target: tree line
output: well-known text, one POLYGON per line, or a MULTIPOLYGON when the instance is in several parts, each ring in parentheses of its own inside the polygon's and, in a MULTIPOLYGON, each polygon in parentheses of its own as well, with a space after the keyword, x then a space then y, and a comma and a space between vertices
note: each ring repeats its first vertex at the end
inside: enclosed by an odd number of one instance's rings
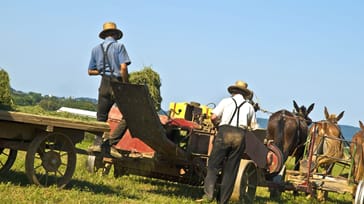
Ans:
MULTIPOLYGON (((85 110, 96 111, 97 102, 96 99, 84 98, 60 97, 45 95, 40 94, 42 93, 30 92, 27 93, 13 89, 10 85, 10 78, 8 74, 5 70, 0 68, 0 109, 7 110, 14 110, 18 106, 39 106, 45 110, 49 111, 53 111, 57 110, 62 107, 76 108, 85 110)), ((160 79, 159 74, 155 72, 152 68, 147 66, 140 71, 132 72, 130 74, 130 83, 137 84, 145 84, 147 85, 156 110, 158 112, 161 108, 161 104, 162 98, 160 92, 161 83, 160 79)))

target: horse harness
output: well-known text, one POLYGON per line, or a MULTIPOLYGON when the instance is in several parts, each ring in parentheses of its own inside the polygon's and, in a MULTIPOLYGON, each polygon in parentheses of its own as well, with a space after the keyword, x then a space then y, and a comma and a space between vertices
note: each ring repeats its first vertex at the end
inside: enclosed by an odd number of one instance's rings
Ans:
MULTIPOLYGON (((293 118, 295 121, 297 125, 296 132, 297 139, 296 141, 296 145, 295 145, 296 147, 294 153, 299 147, 299 146, 304 144, 305 143, 301 143, 301 139, 300 134, 301 136, 301 130, 300 126, 302 122, 301 121, 301 120, 304 121, 306 120, 302 119, 301 118, 301 117, 295 114, 293 114, 293 118)), ((282 116, 285 120, 286 117, 290 117, 285 115, 285 111, 283 111, 282 116)))

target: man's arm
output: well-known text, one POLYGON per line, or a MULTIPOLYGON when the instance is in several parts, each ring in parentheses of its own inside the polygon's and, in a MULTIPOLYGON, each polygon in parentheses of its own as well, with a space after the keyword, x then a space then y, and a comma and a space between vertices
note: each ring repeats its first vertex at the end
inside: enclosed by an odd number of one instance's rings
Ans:
POLYGON ((88 73, 90 76, 93 75, 99 75, 99 71, 96 69, 88 69, 88 73))
POLYGON ((214 126, 218 126, 219 122, 220 124, 220 119, 216 114, 212 113, 211 118, 211 120, 214 125, 214 126))
POLYGON ((122 79, 124 83, 129 83, 129 77, 127 65, 128 64, 124 63, 120 65, 120 70, 122 79))

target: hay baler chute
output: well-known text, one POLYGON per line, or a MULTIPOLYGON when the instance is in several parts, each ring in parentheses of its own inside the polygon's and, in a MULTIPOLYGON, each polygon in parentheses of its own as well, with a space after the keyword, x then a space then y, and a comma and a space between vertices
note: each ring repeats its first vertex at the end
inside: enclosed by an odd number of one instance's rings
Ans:
POLYGON ((135 137, 139 138, 158 153, 163 155, 167 155, 172 159, 187 160, 187 154, 179 148, 177 148, 175 144, 167 138, 166 129, 162 125, 159 117, 157 113, 154 108, 153 104, 149 96, 149 93, 146 86, 130 85, 114 85, 113 87, 117 103, 116 103, 123 115, 123 116, 127 122, 130 133, 135 137))

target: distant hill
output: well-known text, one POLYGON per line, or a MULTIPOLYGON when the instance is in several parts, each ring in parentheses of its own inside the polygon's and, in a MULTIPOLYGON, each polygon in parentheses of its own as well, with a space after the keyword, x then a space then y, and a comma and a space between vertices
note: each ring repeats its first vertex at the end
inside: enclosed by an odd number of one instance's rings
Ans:
MULTIPOLYGON (((353 135, 360 130, 360 128, 348 125, 338 125, 340 126, 344 137, 346 141, 351 141, 353 135)), ((268 120, 269 119, 261 118, 257 118, 258 123, 261 128, 267 128, 268 120)))

